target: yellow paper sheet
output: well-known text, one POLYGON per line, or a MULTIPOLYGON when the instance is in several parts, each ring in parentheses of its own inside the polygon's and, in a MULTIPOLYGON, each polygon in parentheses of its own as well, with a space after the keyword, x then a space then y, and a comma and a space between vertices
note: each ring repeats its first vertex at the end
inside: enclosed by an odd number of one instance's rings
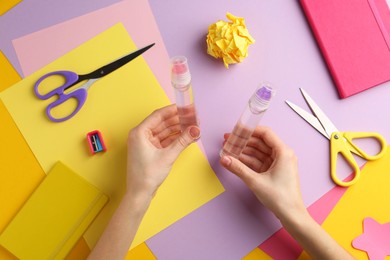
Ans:
MULTIPOLYGON (((23 137, 17 128, 11 117, 1 101, 0 102, 0 120, 1 124, 0 147, 0 159, 1 157, 0 169, 0 233, 4 230, 6 226, 16 214, 26 200, 43 179, 45 175, 42 169, 31 152, 23 137)), ((17 259, 0 245, 0 259, 5 260, 17 259)))
MULTIPOLYGON (((390 196, 390 150, 388 149, 384 157, 379 160, 374 161, 370 161, 363 167, 359 181, 348 189, 324 222, 322 226, 334 239, 358 259, 368 259, 366 252, 353 248, 351 243, 357 237, 363 233, 363 220, 367 217, 373 218, 380 223, 386 223, 390 222, 390 210, 389 206, 390 196)), ((299 259, 308 259, 308 255, 304 252, 299 259)), ((390 257, 385 258, 390 260, 390 257)))
MULTIPOLYGON (((56 161, 61 160, 110 197, 110 201, 84 236, 91 247, 95 244, 118 204, 124 192, 126 161, 126 143, 128 131, 139 123, 154 110, 168 104, 169 101, 142 57, 138 58, 116 71, 98 81, 90 88, 86 103, 76 116, 70 120, 60 123, 54 123, 48 120, 44 113, 44 109, 52 100, 42 101, 35 97, 32 87, 39 77, 54 70, 72 70, 82 74, 93 70, 137 49, 123 26, 118 24, 33 74, 11 88, 1 93, 0 97, 8 109, 37 159, 46 173, 56 161), (100 130, 108 150, 92 156, 88 150, 85 134, 96 129, 100 130)), ((198 146, 194 143, 181 157, 179 161, 175 164, 171 173, 153 201, 132 245, 134 247, 223 192, 223 188, 198 146)))
POLYGON ((23 204, 24 202, 39 184, 45 176, 44 172, 36 160, 32 153, 2 102, 0 102, 0 120, 1 124, 0 147, 0 159, 1 157, 0 169, 0 234, 16 214, 23 204))
POLYGON ((244 260, 260 260, 258 259, 265 260, 270 260, 273 258, 260 249, 256 247, 254 250, 253 250, 248 254, 241 259, 244 260))
MULTIPOLYGON (((43 179, 45 175, 42 169, 35 158, 7 110, 0 100, 0 120, 1 124, 0 147, 0 159, 1 157, 0 172, 0 233, 4 230, 5 226, 9 223, 26 200, 43 179)), ((18 74, 0 50, 0 92, 21 80, 18 74)), ((4 260, 11 259, 15 259, 15 257, 2 247, 0 245, 0 259, 4 260)))
POLYGON ((139 259, 146 260, 155 260, 157 259, 154 255, 150 250, 146 244, 147 243, 143 243, 141 244, 129 251, 125 258, 125 260, 141 260, 139 259))
MULTIPOLYGON (((0 92, 21 80, 21 78, 14 68, 3 53, 0 50, 0 92)), ((0 1, 3 2, 5 1, 0 1)))
POLYGON ((90 249, 87 244, 84 238, 82 237, 77 243, 72 250, 65 259, 68 260, 83 260, 87 259, 87 258, 90 253, 90 249))
POLYGON ((2 15, 19 3, 23 0, 3 0, 1 1, 0 2, 0 15, 2 15))

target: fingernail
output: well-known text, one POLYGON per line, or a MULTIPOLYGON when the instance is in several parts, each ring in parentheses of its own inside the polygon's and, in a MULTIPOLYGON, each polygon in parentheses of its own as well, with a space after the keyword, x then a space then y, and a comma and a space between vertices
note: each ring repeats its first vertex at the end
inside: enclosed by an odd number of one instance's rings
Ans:
POLYGON ((192 138, 197 139, 200 137, 200 129, 197 127, 191 127, 189 131, 190 134, 192 138))
POLYGON ((231 159, 229 157, 225 156, 224 155, 221 159, 222 164, 226 166, 230 166, 231 163, 231 159))

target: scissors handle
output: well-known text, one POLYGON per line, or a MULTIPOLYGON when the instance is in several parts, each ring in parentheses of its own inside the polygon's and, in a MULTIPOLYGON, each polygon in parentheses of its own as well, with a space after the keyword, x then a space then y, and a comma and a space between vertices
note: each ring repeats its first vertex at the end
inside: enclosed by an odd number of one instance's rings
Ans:
POLYGON ((387 145, 385 140, 382 136, 377 133, 367 132, 334 132, 331 137, 331 176, 333 180, 336 184, 340 186, 347 187, 355 184, 360 177, 360 168, 352 154, 353 153, 367 160, 375 160, 381 158, 387 150, 387 145), (370 155, 366 153, 356 145, 353 141, 353 139, 357 139, 359 138, 370 138, 378 140, 381 146, 381 150, 375 155, 370 155), (336 167, 338 156, 340 153, 343 157, 352 168, 355 174, 352 180, 346 182, 339 179, 336 172, 337 167, 336 167))
POLYGON ((77 82, 79 78, 78 74, 75 73, 71 71, 55 71, 44 75, 44 76, 38 79, 34 86, 34 91, 37 97, 43 100, 45 100, 55 95, 61 95, 61 94, 65 92, 63 91, 73 85, 77 82), (66 83, 59 87, 55 88, 51 91, 47 93, 41 94, 40 90, 39 92, 39 87, 43 81, 52 76, 60 76, 64 78, 66 83))
POLYGON ((384 155, 387 150, 387 144, 385 138, 381 135, 377 133, 373 132, 346 132, 342 134, 344 135, 344 137, 349 143, 350 145, 354 147, 357 152, 358 150, 358 155, 367 160, 376 160, 380 158, 384 155), (379 152, 373 155, 370 155, 365 152, 356 145, 353 141, 353 139, 375 139, 380 143, 381 149, 379 152))
POLYGON ((61 122, 67 120, 75 115, 81 108, 85 102, 86 100, 87 95, 87 91, 83 88, 79 88, 79 89, 73 91, 67 94, 63 93, 62 95, 59 95, 59 98, 53 102, 49 104, 46 108, 46 113, 49 119, 54 122, 61 122), (77 105, 73 112, 68 115, 67 116, 58 118, 53 116, 51 111, 58 106, 69 100, 69 99, 74 98, 77 100, 77 105))
POLYGON ((54 122, 61 122, 66 120, 74 116, 81 108, 85 102, 87 96, 87 92, 86 88, 81 87, 70 92, 66 94, 64 91, 68 88, 74 85, 79 82, 79 75, 71 71, 56 71, 44 75, 35 83, 34 87, 34 91, 37 97, 43 100, 45 100, 53 96, 57 95, 58 99, 51 103, 46 107, 46 113, 49 119, 54 122), (41 94, 39 90, 39 87, 42 82, 49 77, 54 75, 61 76, 65 78, 65 84, 59 87, 54 89, 47 93, 41 94), (68 115, 61 118, 57 118, 52 115, 52 109, 62 104, 72 98, 77 99, 77 105, 74 111, 68 115))

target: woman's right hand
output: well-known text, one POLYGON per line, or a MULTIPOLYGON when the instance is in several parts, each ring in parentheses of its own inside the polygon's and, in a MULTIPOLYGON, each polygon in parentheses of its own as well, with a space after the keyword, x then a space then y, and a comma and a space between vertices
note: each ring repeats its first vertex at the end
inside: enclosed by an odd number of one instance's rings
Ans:
MULTIPOLYGON (((263 127, 257 127, 238 160, 232 157, 224 156, 221 159, 221 164, 242 179, 246 184, 254 193, 261 203, 272 211, 279 219, 284 227, 311 256, 315 259, 355 259, 342 247, 311 217, 305 207, 301 196, 298 173, 297 159, 293 151, 278 138, 269 128, 263 127)), ((229 136, 225 135, 225 142, 229 136)))
MULTIPOLYGON (((302 198, 300 189, 297 162, 297 159, 292 149, 282 142, 271 129, 262 126, 258 126, 252 135, 243 151, 238 159, 230 156, 223 156, 220 161, 224 167, 239 177, 252 191, 261 203, 273 212, 279 219, 290 213, 298 211, 306 211, 302 198)), ((230 134, 224 134, 225 143, 230 134)))

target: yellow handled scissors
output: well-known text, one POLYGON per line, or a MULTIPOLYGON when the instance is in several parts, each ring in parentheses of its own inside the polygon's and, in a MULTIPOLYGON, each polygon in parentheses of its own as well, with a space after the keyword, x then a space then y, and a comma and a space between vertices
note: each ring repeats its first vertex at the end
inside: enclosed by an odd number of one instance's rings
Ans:
POLYGON ((355 184, 358 180, 360 176, 360 168, 353 155, 351 154, 353 153, 367 160, 376 160, 380 158, 385 154, 387 147, 384 137, 377 133, 369 132, 340 132, 331 121, 313 100, 302 88, 300 90, 305 100, 311 109, 313 114, 307 112, 298 106, 286 100, 286 102, 293 110, 330 141, 331 163, 331 176, 334 182, 338 185, 346 187, 355 184), (345 182, 339 179, 336 172, 337 166, 336 168, 337 159, 339 154, 341 154, 355 172, 354 178, 347 182, 345 182), (372 138, 378 140, 381 146, 381 150, 375 155, 370 155, 366 153, 355 144, 352 139, 358 139, 359 138, 372 138))

